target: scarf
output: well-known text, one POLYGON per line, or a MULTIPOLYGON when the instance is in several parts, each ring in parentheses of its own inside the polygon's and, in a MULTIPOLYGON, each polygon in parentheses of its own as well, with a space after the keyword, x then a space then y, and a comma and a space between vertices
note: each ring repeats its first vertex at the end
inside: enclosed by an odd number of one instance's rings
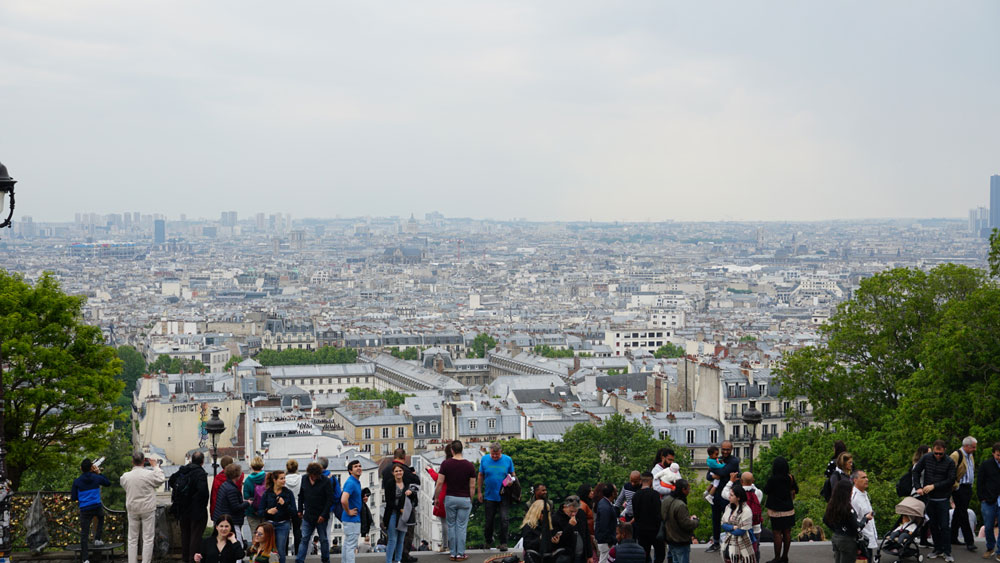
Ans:
MULTIPOLYGON (((728 534, 723 548, 725 561, 733 563, 756 563, 754 551, 749 529, 747 534, 739 536, 728 534)), ((735 527, 746 529, 741 517, 745 505, 740 505, 736 510, 732 510, 727 522, 735 527)))

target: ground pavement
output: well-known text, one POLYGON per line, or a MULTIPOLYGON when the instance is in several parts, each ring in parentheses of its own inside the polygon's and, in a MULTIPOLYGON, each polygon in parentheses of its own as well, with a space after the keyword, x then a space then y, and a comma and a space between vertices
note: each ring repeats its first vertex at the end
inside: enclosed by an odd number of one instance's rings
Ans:
MULTIPOLYGON (((830 542, 811 542, 807 543, 793 542, 789 554, 789 563, 833 563, 833 554, 830 542)), ((996 559, 985 560, 981 557, 985 549, 985 541, 980 538, 977 542, 978 551, 970 552, 962 545, 953 545, 952 554, 957 563, 996 563, 996 559)), ((722 559, 719 553, 706 553, 707 544, 692 545, 691 563, 720 563, 722 559)), ((413 551, 412 554, 417 557, 420 563, 450 563, 447 553, 413 551)), ((501 553, 496 550, 466 550, 469 556, 468 563, 482 563, 487 559, 501 553)), ((385 561, 385 553, 357 554, 357 563, 373 563, 385 561)), ((761 559, 766 562, 774 557, 772 544, 765 543, 761 545, 761 559)), ((924 563, 940 563, 942 559, 927 560, 926 555, 930 553, 930 548, 922 548, 921 552, 925 557, 924 563)), ((893 556, 884 556, 881 563, 895 563, 898 559, 893 556)), ((319 563, 319 556, 309 556, 306 563, 319 563)), ((340 563, 341 559, 339 555, 333 555, 330 563, 340 563)))

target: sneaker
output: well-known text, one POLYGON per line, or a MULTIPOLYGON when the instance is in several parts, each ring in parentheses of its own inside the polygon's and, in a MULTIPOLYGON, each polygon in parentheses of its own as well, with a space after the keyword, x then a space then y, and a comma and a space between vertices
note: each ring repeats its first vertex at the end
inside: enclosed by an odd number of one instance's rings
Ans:
POLYGON ((84 563, 90 563, 89 560, 85 560, 85 561, 82 562, 84 563))
POLYGON ((714 500, 713 496, 710 493, 706 492, 703 497, 709 504, 713 504, 714 500))
POLYGON ((987 551, 983 553, 982 558, 987 559, 994 555, 994 550, 992 549, 988 549, 987 551))
POLYGON ((939 557, 943 554, 941 553, 936 551, 932 551, 931 553, 927 555, 928 560, 929 559, 934 559, 939 557))
POLYGON ((98 547, 100 547, 104 545, 104 543, 103 541, 99 539, 95 539, 93 542, 93 546, 98 547))
POLYGON ((943 559, 945 563, 954 563, 954 559, 952 555, 948 554, 950 555, 944 555, 943 559))
POLYGON ((717 542, 713 542, 706 550, 706 553, 712 553, 717 552, 721 549, 717 542))

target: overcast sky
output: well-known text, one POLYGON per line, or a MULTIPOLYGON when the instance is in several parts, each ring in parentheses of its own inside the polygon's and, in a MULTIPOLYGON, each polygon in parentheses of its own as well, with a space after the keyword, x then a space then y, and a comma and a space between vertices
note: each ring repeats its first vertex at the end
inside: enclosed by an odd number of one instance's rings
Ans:
POLYGON ((448 216, 544 220, 802 220, 874 217, 965 217, 970 207, 988 204, 989 176, 1000 171, 1000 1, 949 1, 594 2, 587 0, 342 2, 2 0, 0 18, 0 157, 17 183, 17 214, 41 220, 71 220, 75 212, 137 212, 217 218, 220 211, 291 213, 296 218, 424 214, 436 210, 448 216))

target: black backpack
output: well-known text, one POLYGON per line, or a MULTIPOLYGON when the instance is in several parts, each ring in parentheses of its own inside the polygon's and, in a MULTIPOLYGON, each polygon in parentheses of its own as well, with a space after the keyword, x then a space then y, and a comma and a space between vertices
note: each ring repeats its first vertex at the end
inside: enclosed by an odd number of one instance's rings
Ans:
POLYGON ((194 491, 190 490, 191 486, 190 472, 188 467, 182 467, 173 475, 169 479, 168 484, 171 490, 171 500, 170 513, 178 518, 186 511, 192 495, 194 491))
POLYGON ((906 497, 910 495, 913 489, 912 476, 912 471, 906 471, 900 478, 896 485, 896 492, 898 497, 906 497))

